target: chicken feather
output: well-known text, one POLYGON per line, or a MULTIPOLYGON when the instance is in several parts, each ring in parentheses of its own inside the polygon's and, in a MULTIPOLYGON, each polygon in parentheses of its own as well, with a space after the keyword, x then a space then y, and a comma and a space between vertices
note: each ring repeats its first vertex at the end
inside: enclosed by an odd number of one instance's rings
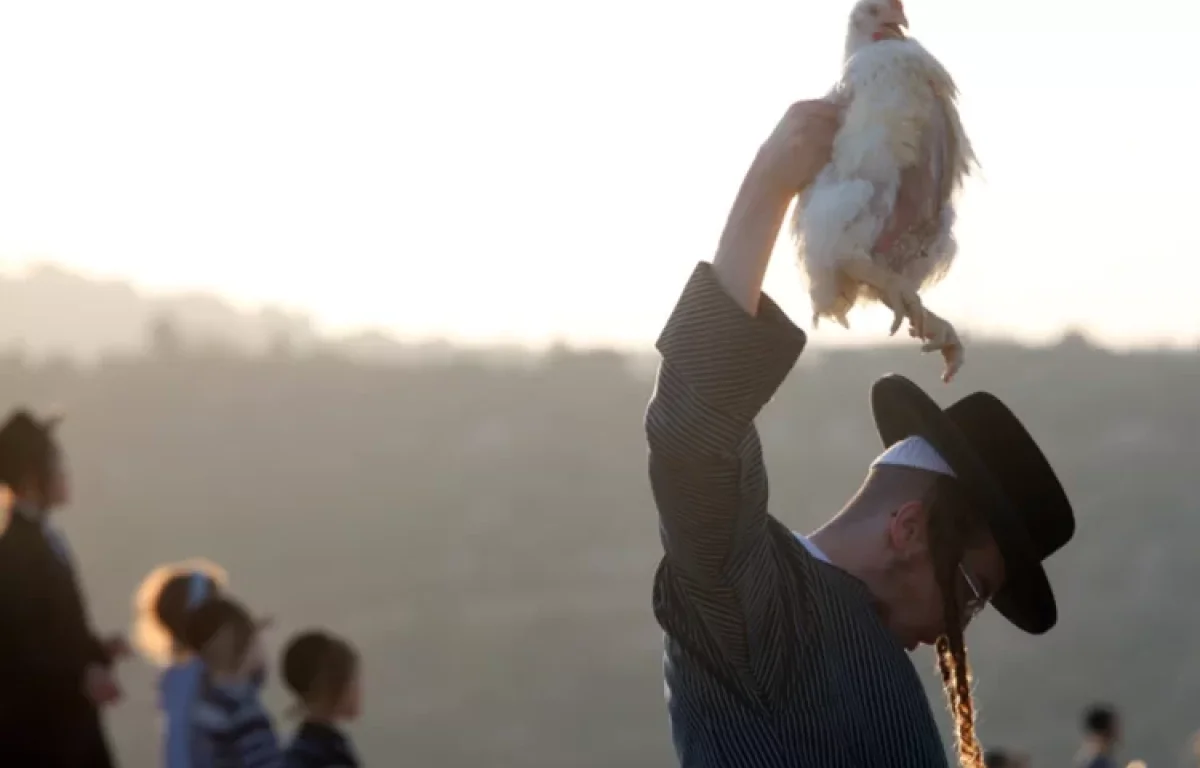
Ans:
POLYGON ((918 42, 898 30, 908 23, 898 2, 886 0, 860 0, 851 17, 843 75, 828 97, 844 106, 843 120, 834 141, 831 160, 807 189, 801 190, 791 224, 799 260, 807 277, 814 318, 829 317, 848 327, 847 312, 862 300, 882 302, 894 310, 893 334, 906 316, 924 339, 938 349, 952 341, 961 348, 952 327, 923 308, 917 292, 937 283, 949 272, 958 251, 953 229, 956 220, 955 199, 977 161, 957 109, 958 90, 949 72, 918 42))

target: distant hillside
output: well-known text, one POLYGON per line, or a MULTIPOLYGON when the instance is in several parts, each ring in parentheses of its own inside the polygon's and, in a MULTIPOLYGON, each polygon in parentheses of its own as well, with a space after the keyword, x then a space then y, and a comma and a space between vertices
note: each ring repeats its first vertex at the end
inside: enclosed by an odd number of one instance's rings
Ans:
MULTIPOLYGON (((18 350, 35 358, 63 356, 90 362, 106 354, 140 352, 162 340, 158 335, 164 331, 185 340, 193 347, 228 350, 232 352, 286 354, 324 350, 354 360, 384 362, 449 359, 463 351, 443 341, 403 342, 385 332, 369 330, 336 337, 319 335, 310 316, 269 306, 253 310, 241 310, 217 295, 199 292, 162 295, 145 293, 120 280, 98 280, 81 276, 54 265, 42 264, 18 276, 0 274, 0 349, 18 350)), ((471 354, 503 359, 528 356, 520 348, 476 349, 471 354)))
MULTIPOLYGON (((649 606, 651 577, 659 551, 640 424, 652 374, 617 354, 557 351, 536 362, 503 365, 464 351, 434 363, 354 364, 333 343, 310 353, 281 350, 250 357, 190 345, 164 333, 148 356, 113 358, 89 368, 0 356, 0 402, 61 403, 78 502, 62 518, 82 560, 99 625, 113 629, 127 622, 129 595, 140 576, 156 562, 194 554, 209 554, 231 568, 236 589, 279 621, 274 643, 302 624, 325 623, 350 633, 366 654, 366 714, 357 731, 369 764, 507 768, 649 766, 672 764, 661 680, 661 639, 649 606)), ((1075 746, 1077 710, 1094 697, 1112 700, 1128 712, 1129 753, 1157 767, 1181 765, 1192 731, 1200 726, 1200 614, 1192 609, 1200 510, 1195 492, 1200 426, 1200 355, 1192 353, 1111 354, 1076 338, 1047 349, 978 343, 960 383, 948 388, 936 383, 937 362, 907 349, 810 352, 761 420, 775 514, 795 528, 808 529, 824 520, 850 492, 878 447, 865 404, 869 383, 885 371, 905 372, 946 400, 985 386, 1011 401, 1056 463, 1080 513, 1077 541, 1049 565, 1060 596, 1060 626, 1046 638, 1025 638, 986 613, 970 634, 984 741, 1030 749, 1038 766, 1066 765, 1075 746)), ((111 719, 127 767, 154 766, 156 725, 150 671, 136 663, 121 670, 131 698, 111 719)), ((942 713, 928 652, 916 658, 942 713)), ((138 327, 126 294, 126 334, 135 340, 138 327)))
POLYGON ((250 312, 241 311, 213 295, 195 293, 166 296, 150 296, 121 281, 88 279, 53 265, 40 265, 19 276, 0 276, 0 347, 19 347, 36 356, 51 354, 91 359, 105 352, 140 350, 146 341, 147 329, 157 317, 168 317, 190 336, 248 350, 261 350, 282 337, 298 344, 310 343, 315 337, 311 320, 303 315, 272 309, 250 312))

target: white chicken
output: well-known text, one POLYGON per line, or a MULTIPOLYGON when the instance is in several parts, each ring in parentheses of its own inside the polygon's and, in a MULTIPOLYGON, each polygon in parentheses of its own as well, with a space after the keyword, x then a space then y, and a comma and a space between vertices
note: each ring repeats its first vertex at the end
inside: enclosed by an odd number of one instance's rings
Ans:
POLYGON ((848 329, 847 312, 861 299, 880 301, 894 311, 892 335, 908 317, 912 335, 925 341, 924 350, 941 350, 946 359, 945 382, 951 379, 963 362, 962 346, 952 325, 925 309, 917 292, 944 278, 956 254, 954 201, 967 175, 977 163, 956 108, 957 89, 947 70, 919 43, 905 34, 908 22, 900 0, 858 0, 850 17, 842 76, 828 98, 844 105, 843 120, 834 142, 831 160, 807 189, 801 190, 791 226, 800 262, 807 274, 815 328, 821 317, 832 318, 848 329))

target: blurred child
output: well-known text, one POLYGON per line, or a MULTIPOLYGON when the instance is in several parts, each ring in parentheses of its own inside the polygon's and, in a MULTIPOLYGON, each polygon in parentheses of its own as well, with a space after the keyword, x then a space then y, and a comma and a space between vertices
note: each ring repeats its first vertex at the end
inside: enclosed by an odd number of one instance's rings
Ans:
POLYGON ((167 768, 208 768, 210 760, 193 760, 193 749, 190 741, 193 707, 199 696, 203 673, 203 666, 194 648, 188 646, 185 636, 189 618, 206 602, 219 596, 227 583, 227 575, 219 566, 204 560, 192 560, 158 567, 143 580, 134 597, 134 641, 137 648, 150 662, 162 667, 158 698, 163 727, 163 765, 167 768))
POLYGON ((282 755, 270 716, 259 698, 265 674, 265 657, 260 638, 263 623, 251 616, 241 604, 226 596, 218 596, 205 602, 190 615, 184 635, 186 646, 194 649, 203 666, 199 697, 193 708, 191 738, 194 765, 208 759, 212 768, 277 768, 282 765, 282 755))
POLYGON ((1105 703, 1095 703, 1086 708, 1083 719, 1084 742, 1076 759, 1076 767, 1081 768, 1115 768, 1118 764, 1115 754, 1120 741, 1121 732, 1120 721, 1116 710, 1112 705, 1105 703))
POLYGON ((296 635, 288 644, 283 657, 282 672, 285 684, 295 696, 295 707, 302 720, 286 752, 285 768, 357 768, 360 764, 349 740, 337 724, 354 720, 359 714, 361 704, 360 663, 358 654, 348 642, 329 633, 317 630, 309 630, 296 635))

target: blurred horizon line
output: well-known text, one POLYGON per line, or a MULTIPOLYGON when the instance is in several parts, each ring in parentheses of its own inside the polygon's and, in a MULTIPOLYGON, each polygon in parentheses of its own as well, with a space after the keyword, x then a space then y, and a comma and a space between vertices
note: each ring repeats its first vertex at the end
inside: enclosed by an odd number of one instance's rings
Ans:
MULTIPOLYGON (((547 334, 537 339, 506 335, 490 337, 450 333, 410 333, 403 329, 374 324, 338 326, 322 322, 318 309, 282 301, 242 299, 213 286, 153 286, 122 275, 87 270, 47 257, 16 259, 0 254, 0 280, 31 280, 40 277, 58 277, 102 287, 125 289, 136 298, 151 303, 196 300, 220 305, 243 318, 281 317, 308 326, 312 340, 334 344, 369 340, 408 347, 445 348, 467 351, 541 355, 564 349, 582 353, 607 351, 636 356, 653 355, 657 325, 643 339, 597 338, 582 334, 547 334)), ((1116 353, 1135 352, 1200 352, 1200 335, 1170 340, 1162 338, 1117 344, 1083 328, 1065 323, 1055 332, 1035 336, 974 330, 971 323, 955 323, 967 347, 978 345, 1013 346, 1032 349, 1054 348, 1068 343, 1116 353)), ((804 323, 793 308, 785 310, 810 337, 806 357, 825 352, 890 349, 916 344, 902 330, 893 338, 887 337, 886 323, 879 323, 879 334, 844 336, 841 328, 814 329, 804 323)), ((673 294, 665 300, 661 321, 666 321, 673 294)), ((859 310, 857 327, 864 327, 861 318, 876 310, 859 310)), ((202 341, 222 341, 214 337, 203 337, 202 341)))

